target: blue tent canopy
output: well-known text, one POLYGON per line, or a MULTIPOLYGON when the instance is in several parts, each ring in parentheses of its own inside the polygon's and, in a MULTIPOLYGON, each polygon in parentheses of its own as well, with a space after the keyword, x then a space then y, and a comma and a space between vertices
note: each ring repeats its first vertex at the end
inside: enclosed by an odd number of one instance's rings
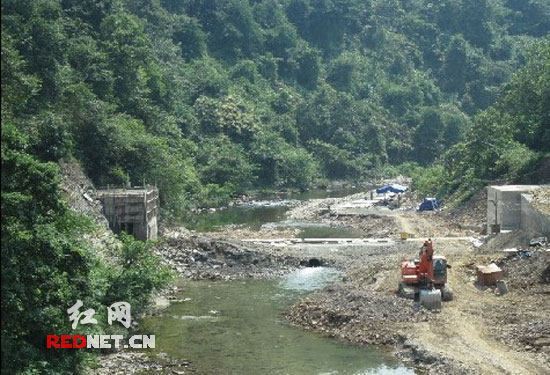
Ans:
POLYGON ((387 185, 380 188, 376 190, 377 194, 381 194, 389 192, 396 193, 402 193, 408 190, 408 187, 402 185, 396 184, 390 184, 392 185, 387 185))
POLYGON ((435 198, 425 198, 423 202, 419 205, 418 210, 421 211, 428 211, 440 209, 441 205, 441 201, 440 201, 435 198))

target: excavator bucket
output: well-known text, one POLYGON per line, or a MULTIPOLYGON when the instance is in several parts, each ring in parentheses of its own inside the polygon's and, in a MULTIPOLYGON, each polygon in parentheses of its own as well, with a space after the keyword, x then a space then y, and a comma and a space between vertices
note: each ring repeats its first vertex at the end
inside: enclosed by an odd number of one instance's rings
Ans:
POLYGON ((421 305, 430 310, 440 311, 442 306, 442 300, 441 291, 437 289, 426 289, 420 291, 419 301, 421 305))

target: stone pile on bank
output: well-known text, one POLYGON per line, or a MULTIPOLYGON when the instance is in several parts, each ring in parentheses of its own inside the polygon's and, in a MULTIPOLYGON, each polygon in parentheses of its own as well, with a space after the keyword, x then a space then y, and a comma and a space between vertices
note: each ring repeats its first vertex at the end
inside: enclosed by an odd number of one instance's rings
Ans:
POLYGON ((399 329, 402 323, 429 321, 433 315, 422 307, 408 300, 358 287, 354 284, 346 283, 340 283, 325 289, 322 293, 312 294, 293 306, 288 312, 286 316, 290 322, 296 325, 322 332, 330 336, 361 344, 396 345, 402 336, 399 329))
POLYGON ((550 252, 542 250, 533 250, 522 253, 513 253, 498 263, 505 273, 507 281, 510 287, 516 291, 521 290, 528 293, 543 292, 550 293, 550 252))
POLYGON ((262 252, 228 241, 197 236, 184 236, 168 237, 153 250, 167 264, 180 275, 186 278, 196 280, 227 280, 245 278, 264 278, 280 276, 289 272, 299 267, 301 262, 299 258, 262 252))
POLYGON ((183 360, 174 360, 170 358, 164 353, 152 355, 142 352, 120 351, 103 355, 99 357, 100 367, 96 369, 91 369, 85 374, 90 375, 136 375, 146 373, 152 373, 164 375, 175 375, 194 374, 195 370, 189 361, 183 360))

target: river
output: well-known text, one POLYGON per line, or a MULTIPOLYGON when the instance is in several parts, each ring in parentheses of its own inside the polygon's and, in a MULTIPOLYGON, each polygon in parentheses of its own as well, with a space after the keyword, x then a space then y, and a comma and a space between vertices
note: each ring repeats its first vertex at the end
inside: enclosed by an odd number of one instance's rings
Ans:
POLYGON ((258 230, 265 226, 274 229, 300 229, 298 237, 319 238, 357 238, 362 236, 362 232, 350 227, 331 227, 325 223, 302 222, 291 220, 286 220, 285 214, 296 201, 341 197, 366 191, 369 187, 355 187, 333 189, 329 190, 323 189, 315 189, 304 192, 296 192, 283 194, 271 193, 255 194, 256 200, 246 204, 231 206, 209 212, 203 212, 189 216, 183 223, 186 228, 202 232, 214 232, 228 225, 235 225, 253 230, 258 230))
MULTIPOLYGON (((159 315, 146 318, 142 324, 145 330, 156 335, 157 346, 154 353, 166 353, 172 358, 182 358, 191 361, 198 374, 211 375, 373 375, 414 375, 414 371, 401 364, 388 353, 376 348, 352 346, 317 334, 288 326, 280 318, 284 310, 307 294, 324 287, 342 276, 339 271, 324 266, 298 270, 280 279, 270 280, 247 280, 224 282, 180 280, 179 291, 174 302, 159 315)), ((350 236, 351 232, 326 232, 332 230, 313 223, 284 223, 284 214, 288 208, 283 205, 274 204, 248 208, 234 207, 226 209, 223 215, 212 213, 205 214, 204 221, 213 228, 212 223, 235 224, 236 221, 252 227, 257 224, 276 223, 283 225, 298 225, 318 231, 319 235, 350 236), (239 218, 233 221, 227 217, 239 218)))

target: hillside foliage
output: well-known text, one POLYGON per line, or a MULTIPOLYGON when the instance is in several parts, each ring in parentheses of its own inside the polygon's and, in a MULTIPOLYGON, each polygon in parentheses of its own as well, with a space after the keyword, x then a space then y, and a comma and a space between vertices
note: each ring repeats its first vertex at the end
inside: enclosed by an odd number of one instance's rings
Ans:
MULTIPOLYGON (((399 172, 413 176, 415 186, 420 192, 466 198, 489 181, 501 178, 512 181, 537 182, 536 170, 550 159, 550 2, 544 0, 1 0, 2 250, 2 374, 78 374, 87 358, 81 351, 45 351, 44 335, 67 332, 65 310, 80 298, 99 312, 115 300, 125 300, 144 308, 151 292, 163 286, 169 276, 145 244, 125 237, 106 259, 94 251, 86 239, 99 229, 88 219, 71 212, 60 192, 58 161, 77 159, 96 186, 154 183, 159 186, 163 218, 184 216, 191 208, 222 205, 234 194, 253 188, 308 188, 321 179, 358 179, 399 172)), ((106 334, 110 329, 102 320, 95 330, 106 334)), ((84 329, 76 333, 94 333, 94 329, 84 329)))
POLYGON ((465 131, 464 140, 454 145, 431 167, 417 170, 414 174, 416 188, 425 194, 443 196, 451 196, 454 201, 460 202, 467 199, 489 183, 496 181, 518 183, 550 183, 550 38, 546 38, 530 51, 526 65, 517 71, 509 82, 503 86, 497 101, 491 106, 477 115, 472 123, 465 131))
POLYGON ((439 2, 420 0, 137 0, 2 0, 2 117, 29 136, 30 150, 41 161, 54 161, 69 156, 79 159, 96 185, 158 183, 164 208, 182 213, 191 206, 223 204, 231 194, 253 187, 309 187, 318 178, 362 178, 389 164, 394 165, 409 161, 428 166, 450 147, 463 139, 475 114, 493 104, 499 89, 526 60, 528 48, 550 32, 550 4, 544 0, 451 0, 439 2))

